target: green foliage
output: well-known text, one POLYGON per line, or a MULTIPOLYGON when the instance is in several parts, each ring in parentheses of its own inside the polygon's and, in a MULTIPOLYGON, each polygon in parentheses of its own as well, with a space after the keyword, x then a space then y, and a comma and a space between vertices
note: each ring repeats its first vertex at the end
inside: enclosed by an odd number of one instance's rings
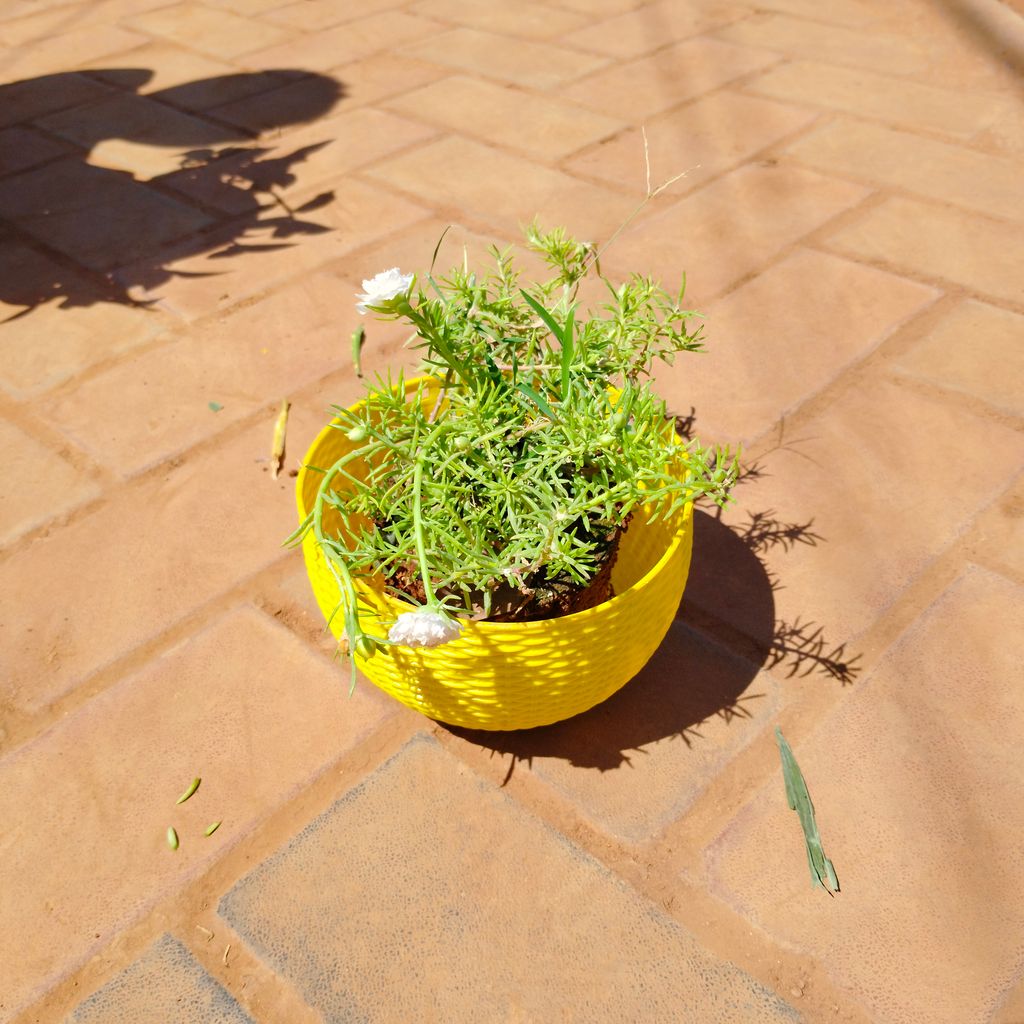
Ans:
MULTIPOLYGON (((336 410, 340 428, 362 443, 357 454, 372 466, 364 483, 352 479, 343 499, 332 488, 334 479, 348 477, 345 460, 328 470, 317 507, 294 537, 313 529, 347 594, 350 577, 418 570, 429 606, 453 615, 487 617, 494 593, 510 586, 527 593, 559 580, 583 586, 597 573, 615 536, 639 504, 651 506, 654 517, 671 516, 700 494, 723 504, 735 475, 735 459, 726 451, 713 452, 678 436, 663 401, 651 391, 648 380, 653 364, 703 347, 697 314, 682 307, 683 287, 673 296, 640 274, 617 286, 604 279, 609 299, 598 309, 580 317, 576 294, 583 275, 599 271, 594 247, 570 238, 560 229, 544 234, 535 224, 527 230, 527 243, 555 272, 550 280, 521 288, 510 250, 492 250, 494 268, 481 275, 464 264, 438 280, 429 273, 406 292, 369 307, 380 317, 410 323, 427 374, 442 383, 440 401, 423 385, 406 397, 404 381, 376 380, 359 411, 336 410), (355 536, 344 544, 322 531, 324 508, 333 507, 355 536)), ((346 632, 354 644, 363 636, 353 597, 345 603, 346 632)))
POLYGON ((790 747, 780 730, 777 726, 774 732, 780 752, 787 802, 790 808, 797 812, 804 835, 805 845, 812 883, 821 887, 834 896, 841 889, 832 863, 825 855, 815 818, 814 810, 804 778, 790 747))

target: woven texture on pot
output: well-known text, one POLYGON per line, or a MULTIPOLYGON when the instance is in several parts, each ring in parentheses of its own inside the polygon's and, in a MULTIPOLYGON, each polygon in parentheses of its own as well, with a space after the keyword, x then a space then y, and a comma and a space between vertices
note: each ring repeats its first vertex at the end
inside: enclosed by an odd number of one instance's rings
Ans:
MULTIPOLYGON (((651 523, 644 508, 636 511, 621 540, 612 578, 615 596, 596 607, 554 619, 526 622, 466 622, 459 640, 430 649, 391 647, 368 660, 356 655, 357 666, 375 685, 405 704, 434 719, 467 728, 513 730, 549 724, 577 715, 609 697, 637 674, 659 646, 673 620, 685 586, 692 548, 692 506, 688 504, 676 518, 651 523)), ((308 467, 326 469, 354 448, 344 432, 331 425, 319 434, 306 456, 296 484, 299 518, 305 517, 315 501, 323 474, 308 467)), ((411 606, 386 594, 382 578, 356 581, 362 626, 369 634, 383 637, 396 617, 411 606)), ((320 609, 329 620, 340 602, 339 589, 312 532, 302 541, 306 568, 320 609)), ((329 628, 339 638, 344 628, 342 614, 336 614, 329 628)), ((366 469, 356 461, 346 467, 357 479, 366 469)), ((333 525, 325 514, 325 529, 341 529, 336 517, 333 525)))

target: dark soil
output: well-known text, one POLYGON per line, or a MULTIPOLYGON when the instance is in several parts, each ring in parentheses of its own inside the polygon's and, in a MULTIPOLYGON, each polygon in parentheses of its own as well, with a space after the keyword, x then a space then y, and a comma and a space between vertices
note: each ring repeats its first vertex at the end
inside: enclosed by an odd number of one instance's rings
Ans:
MULTIPOLYGON (((564 575, 548 579, 543 568, 531 576, 522 588, 504 583, 492 593, 491 613, 486 617, 486 621, 521 622, 555 618, 594 607, 614 596, 611 575, 617 556, 620 538, 628 523, 628 519, 625 525, 608 535, 605 556, 598 573, 587 583, 582 585, 564 575)), ((396 590, 403 592, 420 604, 426 601, 417 563, 410 562, 396 570, 388 579, 388 584, 396 590)), ((474 602, 483 620, 482 600, 474 602)), ((440 590, 437 596, 444 597, 446 591, 440 590)))

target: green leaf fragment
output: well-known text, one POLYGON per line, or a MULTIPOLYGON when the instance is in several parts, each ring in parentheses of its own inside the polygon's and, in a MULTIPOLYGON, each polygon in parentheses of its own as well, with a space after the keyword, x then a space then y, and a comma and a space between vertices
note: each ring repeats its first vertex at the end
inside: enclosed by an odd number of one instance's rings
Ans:
POLYGON ((179 847, 179 839, 176 830, 172 827, 168 827, 166 835, 167 843, 171 850, 177 851, 179 847))
POLYGON ((788 743, 777 726, 775 734, 780 753, 788 806, 797 813, 803 830, 806 850, 813 884, 819 885, 832 895, 840 891, 839 882, 832 863, 825 854, 815 819, 814 810, 804 778, 788 743))
POLYGON ((176 804, 181 804, 188 800, 197 790, 201 783, 201 777, 195 777, 189 786, 179 797, 176 802, 176 804))
POLYGON ((208 408, 215 413, 221 411, 224 407, 223 405, 215 401, 210 401, 208 404, 208 408))
POLYGON ((221 825, 221 821, 216 821, 207 826, 207 827, 204 831, 204 836, 210 837, 221 825))
POLYGON ((361 359, 361 352, 365 339, 365 327, 361 323, 352 334, 351 343, 352 360, 354 369, 357 377, 362 377, 361 359))

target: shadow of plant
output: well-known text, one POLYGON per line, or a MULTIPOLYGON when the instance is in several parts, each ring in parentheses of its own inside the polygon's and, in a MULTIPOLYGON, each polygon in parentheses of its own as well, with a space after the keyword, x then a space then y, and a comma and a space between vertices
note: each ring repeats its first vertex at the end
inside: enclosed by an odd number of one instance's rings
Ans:
MULTIPOLYGON (((727 722, 752 718, 765 695, 748 689, 762 667, 779 670, 788 678, 819 675, 848 685, 857 677, 859 656, 848 656, 845 644, 829 643, 823 628, 808 620, 789 622, 776 619, 774 593, 780 586, 762 559, 772 549, 788 551, 799 545, 816 546, 825 540, 813 528, 813 523, 784 522, 771 510, 749 513, 745 524, 730 526, 723 521, 719 510, 696 509, 694 516, 694 549, 686 590, 674 623, 660 648, 640 673, 608 701, 573 719, 536 729, 501 733, 447 727, 450 731, 495 753, 511 755, 506 782, 519 762, 555 757, 578 767, 611 770, 632 764, 632 756, 651 744, 674 736, 691 747, 702 739, 701 726, 716 717, 727 722)), ((763 467, 756 463, 741 470, 740 483, 763 476, 763 467)))
POLYGON ((50 141, 34 156, 16 157, 0 191, 0 226, 9 265, 0 266, 0 301, 17 309, 7 319, 25 316, 46 302, 65 308, 108 302, 137 306, 152 304, 131 297, 135 287, 150 290, 177 276, 211 276, 171 269, 170 262, 201 255, 222 259, 279 250, 298 236, 323 233, 330 229, 304 216, 333 202, 334 192, 326 191, 292 209, 280 192, 297 181, 296 167, 329 142, 330 138, 283 153, 255 143, 256 133, 239 125, 256 118, 264 129, 313 120, 330 110, 344 94, 341 84, 329 77, 296 71, 236 74, 191 82, 146 94, 137 91, 153 76, 148 69, 102 69, 89 72, 50 75, 0 86, 2 120, 33 141, 44 131, 50 141), (124 170, 89 161, 104 143, 122 147, 115 154, 129 165, 141 159, 142 169, 124 170), (203 109, 214 97, 230 97, 233 124, 203 109), (288 102, 277 109, 266 97, 287 86, 288 102))

